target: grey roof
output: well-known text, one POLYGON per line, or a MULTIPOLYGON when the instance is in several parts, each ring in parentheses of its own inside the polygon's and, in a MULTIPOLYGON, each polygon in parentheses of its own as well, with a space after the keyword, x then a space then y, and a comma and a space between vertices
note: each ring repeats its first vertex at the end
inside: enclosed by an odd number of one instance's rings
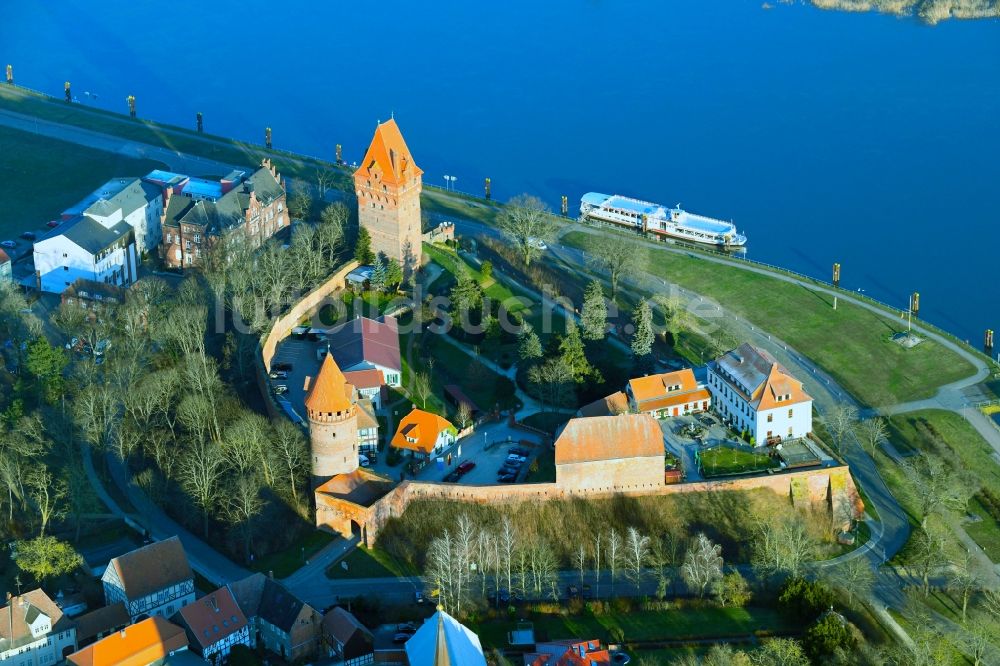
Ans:
POLYGON ((119 222, 109 228, 102 225, 95 220, 84 215, 79 215, 65 222, 38 240, 47 240, 61 236, 66 238, 90 253, 97 254, 111 246, 121 238, 132 231, 132 227, 124 221, 119 222))
POLYGON ((739 386, 748 395, 752 395, 760 385, 765 382, 772 368, 778 362, 767 352, 753 346, 748 343, 743 343, 737 348, 726 353, 716 361, 718 367, 730 375, 739 386))
POLYGON ((111 179, 79 202, 65 211, 64 215, 90 214, 103 217, 109 216, 121 209, 123 217, 128 215, 147 204, 154 199, 162 195, 160 188, 137 178, 115 178, 111 179))
POLYGON ((290 631, 306 604, 288 591, 284 586, 261 573, 257 573, 228 585, 240 608, 248 618, 259 617, 286 632, 290 631))
POLYGON ((381 317, 377 320, 359 317, 330 330, 327 334, 330 351, 339 366, 345 371, 365 362, 398 371, 402 369, 397 323, 393 317, 381 317))
POLYGON ((254 192, 256 199, 266 206, 284 193, 284 189, 267 168, 262 167, 244 181, 215 201, 202 200, 196 201, 183 195, 175 195, 171 197, 166 211, 164 225, 176 227, 183 223, 205 228, 206 233, 216 234, 245 223, 245 211, 249 208, 250 192, 254 192))

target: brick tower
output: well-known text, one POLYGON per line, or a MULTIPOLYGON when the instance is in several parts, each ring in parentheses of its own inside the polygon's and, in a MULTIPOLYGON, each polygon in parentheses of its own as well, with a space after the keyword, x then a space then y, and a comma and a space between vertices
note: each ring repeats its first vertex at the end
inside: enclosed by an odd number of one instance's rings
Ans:
POLYGON ((397 125, 393 119, 377 126, 374 137, 354 178, 359 210, 359 222, 371 235, 373 252, 398 261, 407 276, 419 266, 421 248, 421 224, 420 199, 422 170, 415 164, 397 125))
POLYGON ((358 408, 355 387, 349 384, 329 351, 324 358, 318 376, 310 382, 305 403, 309 425, 312 463, 312 482, 315 487, 336 475, 350 473, 357 469, 359 462, 358 439, 358 408))

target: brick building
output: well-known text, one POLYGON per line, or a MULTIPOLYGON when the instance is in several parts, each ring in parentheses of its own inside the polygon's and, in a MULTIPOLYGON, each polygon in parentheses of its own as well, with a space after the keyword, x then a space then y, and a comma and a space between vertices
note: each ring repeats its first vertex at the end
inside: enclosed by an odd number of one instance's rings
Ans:
POLYGON ((359 167, 353 175, 358 202, 359 224, 369 232, 372 242, 372 250, 400 263, 405 275, 412 273, 419 265, 421 253, 421 230, 420 194, 422 187, 422 171, 415 163, 395 121, 391 120, 377 126, 374 137, 359 167))
POLYGON ((574 490, 621 491, 655 490, 664 486, 665 452, 662 432, 656 420, 647 414, 574 418, 569 421, 555 443, 556 482, 561 487, 574 490))
POLYGON ((150 173, 143 180, 161 186, 165 203, 162 224, 161 256, 168 267, 175 268, 189 267, 201 263, 207 251, 222 238, 228 243, 241 243, 256 248, 273 235, 290 224, 286 208, 286 193, 276 168, 266 158, 252 175, 237 170, 216 182, 158 170, 150 173))

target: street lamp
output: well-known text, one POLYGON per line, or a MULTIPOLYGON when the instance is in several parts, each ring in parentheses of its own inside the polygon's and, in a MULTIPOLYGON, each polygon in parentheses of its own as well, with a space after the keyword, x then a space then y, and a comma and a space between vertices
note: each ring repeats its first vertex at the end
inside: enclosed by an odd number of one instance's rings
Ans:
POLYGON ((449 175, 443 175, 446 182, 446 190, 451 191, 454 187, 454 183, 457 179, 457 177, 449 175))

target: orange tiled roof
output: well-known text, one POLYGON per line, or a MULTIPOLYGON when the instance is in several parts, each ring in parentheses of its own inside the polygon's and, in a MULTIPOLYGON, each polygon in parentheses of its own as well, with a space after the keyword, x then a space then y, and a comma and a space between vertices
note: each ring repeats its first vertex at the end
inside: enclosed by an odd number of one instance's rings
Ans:
POLYGON ((767 378, 753 397, 757 402, 757 410, 766 410, 813 400, 802 388, 802 383, 785 373, 779 364, 775 363, 772 366, 767 378))
POLYGON ((711 400, 710 392, 705 388, 701 388, 694 391, 686 392, 676 392, 657 399, 645 401, 639 404, 640 411, 649 412, 656 411, 689 403, 694 403, 711 400))
POLYGON ((698 386, 692 370, 688 368, 677 371, 630 379, 629 384, 631 394, 638 403, 648 400, 661 398, 669 393, 675 393, 696 390, 698 386), (666 387, 680 385, 676 391, 668 392, 666 387))
POLYGON ((354 173, 367 176, 377 171, 381 174, 381 181, 387 184, 400 185, 413 178, 420 176, 423 172, 414 162, 409 150, 395 121, 392 119, 377 126, 373 139, 361 163, 360 168, 354 173))
POLYGON ((401 419, 391 443, 393 447, 417 451, 427 454, 433 450, 440 434, 446 430, 456 431, 456 427, 446 419, 435 414, 414 408, 411 412, 401 419))
POLYGON ((233 634, 240 632, 248 623, 246 618, 228 587, 223 587, 185 606, 179 611, 179 615, 192 636, 203 650, 233 634))
POLYGON ((648 414, 633 415, 609 416, 570 419, 555 444, 555 463, 561 464, 613 460, 624 458, 664 456, 663 436, 657 421, 648 414))
POLYGON ((618 391, 579 408, 577 415, 583 417, 606 416, 617 415, 627 413, 629 408, 627 397, 624 392, 618 391))
POLYGON ((353 406, 354 387, 347 382, 344 375, 330 353, 326 353, 319 372, 315 380, 311 382, 311 387, 305 401, 306 408, 311 412, 328 413, 348 412, 353 406))
POLYGON ((159 616, 154 616, 125 628, 67 657, 68 662, 77 666, 145 666, 161 659, 173 652, 187 647, 188 641, 184 629, 171 623, 159 616))
POLYGON ((6 263, 10 261, 10 259, 7 253, 2 249, 0 249, 0 264, 2 264, 6 263))

